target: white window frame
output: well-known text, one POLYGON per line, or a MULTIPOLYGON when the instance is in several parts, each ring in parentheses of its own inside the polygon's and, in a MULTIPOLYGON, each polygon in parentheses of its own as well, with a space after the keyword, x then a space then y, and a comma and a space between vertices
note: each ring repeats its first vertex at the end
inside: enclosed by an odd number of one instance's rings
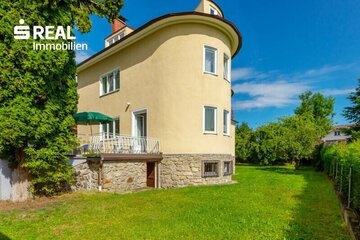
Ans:
POLYGON ((231 161, 224 161, 223 164, 223 176, 227 176, 232 175, 233 169, 233 162, 231 161), (226 172, 225 171, 225 164, 229 164, 229 168, 228 170, 230 171, 226 172))
POLYGON ((113 70, 101 75, 99 78, 100 87, 99 92, 100 96, 104 96, 117 91, 120 89, 121 78, 120 75, 120 68, 118 67, 119 68, 113 69, 113 70), (113 75, 113 89, 114 90, 110 91, 109 77, 112 73, 113 75), (105 92, 103 92, 103 78, 106 77, 107 85, 107 91, 105 92), (118 70, 119 74, 119 81, 118 88, 116 88, 116 79, 115 74, 118 70))
POLYGON ((218 49, 209 45, 204 44, 203 49, 203 71, 205 74, 209 74, 217 76, 218 72, 218 49), (214 64, 215 68, 215 72, 212 72, 206 71, 206 50, 209 49, 214 50, 215 54, 215 60, 214 58, 215 63, 214 64))
POLYGON ((220 164, 221 162, 217 160, 204 160, 206 161, 202 161, 201 170, 202 178, 220 177, 220 164), (211 172, 206 172, 206 164, 214 164, 215 166, 215 171, 211 172))
MULTIPOLYGON (((101 138, 102 139, 112 139, 113 136, 111 138, 110 133, 109 123, 105 124, 101 124, 100 122, 99 127, 100 127, 99 130, 101 138), (103 129, 103 125, 106 125, 106 132, 104 133, 103 129)), ((113 134, 114 135, 115 134, 116 136, 116 126, 115 122, 118 121, 119 121, 118 131, 119 131, 118 135, 120 135, 120 118, 118 117, 114 117, 113 120, 112 125, 113 123, 113 130, 112 128, 113 134)))
POLYGON ((217 122, 218 124, 217 117, 218 113, 217 112, 217 107, 215 107, 210 105, 206 105, 204 106, 203 107, 203 134, 208 134, 217 135, 217 122), (205 113, 206 108, 209 108, 214 109, 214 131, 207 131, 205 127, 206 127, 206 118, 205 120, 206 115, 205 113))
POLYGON ((230 112, 228 110, 224 109, 223 112, 223 135, 226 136, 230 136, 230 112), (227 115, 226 123, 224 121, 225 112, 227 115), (225 124, 226 124, 227 132, 225 132, 225 124))
POLYGON ((229 82, 231 81, 231 58, 225 53, 224 52, 223 59, 223 78, 229 82), (227 75, 225 69, 225 64, 226 60, 227 58, 227 75))
POLYGON ((209 14, 217 16, 220 16, 219 11, 217 9, 210 5, 209 8, 209 14), (213 11, 215 13, 210 13, 213 11))
POLYGON ((143 108, 132 112, 131 117, 131 133, 133 137, 136 137, 137 133, 136 135, 137 130, 136 125, 136 115, 142 114, 146 114, 146 120, 145 118, 146 124, 146 134, 148 137, 148 108, 143 108))
POLYGON ((108 40, 108 44, 109 46, 115 43, 125 37, 125 30, 124 30, 120 32, 108 40))

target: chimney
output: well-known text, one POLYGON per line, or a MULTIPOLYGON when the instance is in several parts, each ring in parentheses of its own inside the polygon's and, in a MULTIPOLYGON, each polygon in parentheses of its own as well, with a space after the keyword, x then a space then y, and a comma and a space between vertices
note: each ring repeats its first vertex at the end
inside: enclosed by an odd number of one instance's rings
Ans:
POLYGON ((123 28, 126 26, 126 19, 120 16, 119 18, 113 21, 112 26, 112 33, 114 33, 123 28))

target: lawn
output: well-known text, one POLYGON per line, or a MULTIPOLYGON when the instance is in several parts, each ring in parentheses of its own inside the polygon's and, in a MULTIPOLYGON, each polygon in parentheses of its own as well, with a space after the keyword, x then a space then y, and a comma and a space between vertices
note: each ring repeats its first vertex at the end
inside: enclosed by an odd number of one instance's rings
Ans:
POLYGON ((342 219, 339 204, 330 183, 324 174, 316 172, 308 168, 296 171, 291 167, 269 167, 237 166, 234 178, 239 183, 231 185, 192 187, 168 190, 154 190, 124 195, 88 192, 64 195, 44 206, 19 210, 0 210, 0 239, 173 239, 311 239, 349 239, 345 224, 342 219))

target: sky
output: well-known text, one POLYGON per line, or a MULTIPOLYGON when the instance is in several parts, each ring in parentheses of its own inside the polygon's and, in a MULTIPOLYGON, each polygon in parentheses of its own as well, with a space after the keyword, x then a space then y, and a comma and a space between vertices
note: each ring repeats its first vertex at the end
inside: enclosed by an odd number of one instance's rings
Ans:
MULTIPOLYGON (((242 34, 243 42, 242 48, 238 54, 232 61, 232 87, 235 93, 232 102, 236 121, 241 122, 247 122, 251 127, 255 128, 282 117, 292 115, 295 109, 299 104, 298 95, 306 91, 320 92, 327 96, 332 96, 336 99, 334 123, 339 124, 347 123, 342 114, 344 107, 352 105, 346 96, 357 87, 357 80, 360 76, 360 0, 308 0, 296 1, 274 0, 215 0, 222 9, 226 18, 234 23, 242 34)), ((189 11, 193 11, 201 0, 142 0, 134 1, 124 0, 125 5, 121 10, 121 15, 128 19, 127 25, 137 28, 155 18, 169 13, 189 11)), ((86 34, 76 33, 76 43, 88 43, 89 51, 77 52, 77 62, 80 62, 104 48, 104 38, 111 33, 111 27, 107 20, 92 16, 92 30, 86 34)))

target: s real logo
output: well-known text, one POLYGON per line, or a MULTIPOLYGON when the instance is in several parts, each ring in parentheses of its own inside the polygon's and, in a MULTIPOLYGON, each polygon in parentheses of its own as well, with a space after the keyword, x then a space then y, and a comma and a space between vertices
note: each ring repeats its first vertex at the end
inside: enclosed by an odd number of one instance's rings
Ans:
POLYGON ((24 19, 20 19, 19 22, 20 26, 14 26, 14 38, 17 40, 29 40, 31 36, 33 40, 62 40, 62 42, 58 41, 54 43, 46 42, 33 42, 33 49, 36 50, 87 50, 88 48, 86 43, 75 43, 75 41, 76 37, 72 35, 71 26, 62 27, 64 26, 32 26, 32 32, 30 26, 24 25, 25 23, 24 19))
MULTIPOLYGON (((71 35, 71 27, 67 25, 66 29, 62 26, 44 26, 46 27, 40 26, 33 26, 33 39, 37 39, 56 40, 60 39, 67 40, 75 40, 76 38, 77 37, 71 35)), ((30 38, 30 27, 28 26, 15 26, 14 29, 14 38, 17 39, 21 40, 25 40, 30 38)), ((22 19, 20 19, 19 22, 20 25, 22 25, 26 22, 22 19)))
MULTIPOLYGON (((15 26, 14 29, 14 38, 20 40, 29 39, 30 37, 30 27, 28 26, 15 26)), ((19 24, 23 25, 25 21, 22 19, 20 19, 19 22, 19 24)))

